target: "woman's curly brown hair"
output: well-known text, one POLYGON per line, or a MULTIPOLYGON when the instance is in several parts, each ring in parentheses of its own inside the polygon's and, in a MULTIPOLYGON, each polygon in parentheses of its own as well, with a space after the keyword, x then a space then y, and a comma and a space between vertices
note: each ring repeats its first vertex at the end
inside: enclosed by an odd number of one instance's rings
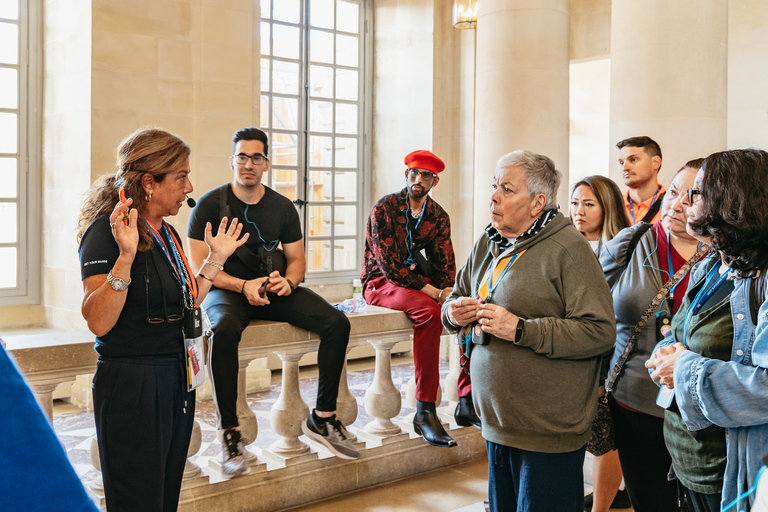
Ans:
POLYGON ((711 248, 721 252, 731 268, 738 270, 766 269, 768 262, 768 153, 755 149, 743 149, 714 153, 705 159, 702 167, 704 174, 701 187, 702 205, 698 217, 689 224, 698 235, 711 237, 711 248))
MULTIPOLYGON (((77 237, 78 243, 89 225, 100 216, 111 213, 119 199, 119 189, 124 186, 126 196, 133 199, 132 208, 136 208, 140 215, 144 215, 147 204, 147 196, 142 184, 142 175, 147 174, 151 175, 155 182, 162 182, 166 175, 187 161, 191 151, 189 146, 177 136, 158 128, 141 128, 124 139, 117 148, 116 164, 117 172, 99 177, 87 194, 80 212, 77 237)), ((139 238, 138 250, 145 251, 152 247, 152 236, 144 222, 138 222, 139 238)))

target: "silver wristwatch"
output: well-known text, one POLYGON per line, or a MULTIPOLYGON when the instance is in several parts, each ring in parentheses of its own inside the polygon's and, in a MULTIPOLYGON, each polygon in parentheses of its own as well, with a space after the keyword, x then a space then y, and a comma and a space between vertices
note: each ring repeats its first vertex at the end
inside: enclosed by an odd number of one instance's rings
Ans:
POLYGON ((130 284, 130 280, 127 282, 120 278, 113 276, 110 271, 107 277, 107 281, 110 285, 115 291, 123 291, 127 290, 130 284))

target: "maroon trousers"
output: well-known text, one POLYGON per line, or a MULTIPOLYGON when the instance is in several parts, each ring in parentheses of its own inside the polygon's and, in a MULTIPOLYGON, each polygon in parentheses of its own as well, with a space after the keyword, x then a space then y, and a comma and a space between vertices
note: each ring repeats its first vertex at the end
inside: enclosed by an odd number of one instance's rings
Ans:
MULTIPOLYGON (((418 290, 396 286, 382 277, 367 282, 364 292, 365 301, 369 304, 402 311, 414 322, 413 348, 416 386, 416 400, 435 403, 439 384, 439 342, 443 329, 440 318, 441 309, 435 300, 418 290)), ((461 370, 457 387, 460 398, 471 392, 471 382, 468 374, 461 370)))

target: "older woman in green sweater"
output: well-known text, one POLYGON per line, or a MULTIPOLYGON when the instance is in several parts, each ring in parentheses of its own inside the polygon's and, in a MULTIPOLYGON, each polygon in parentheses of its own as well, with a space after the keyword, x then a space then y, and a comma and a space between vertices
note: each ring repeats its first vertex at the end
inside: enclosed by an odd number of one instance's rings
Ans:
POLYGON ((447 329, 487 344, 474 345, 470 366, 476 410, 482 420, 489 458, 489 496, 491 511, 581 511, 583 506, 583 460, 597 401, 600 356, 614 345, 615 327, 611 295, 601 269, 587 241, 562 214, 557 212, 556 193, 561 178, 551 159, 524 149, 503 156, 497 164, 490 204, 491 224, 476 242, 468 262, 458 274, 454 290, 442 309, 443 322, 447 329))

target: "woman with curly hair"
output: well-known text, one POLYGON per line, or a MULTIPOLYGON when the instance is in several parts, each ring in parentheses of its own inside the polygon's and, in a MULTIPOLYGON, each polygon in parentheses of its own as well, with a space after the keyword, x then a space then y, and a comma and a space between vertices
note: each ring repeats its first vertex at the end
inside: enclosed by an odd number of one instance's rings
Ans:
POLYGON ((659 395, 672 397, 665 414, 664 437, 672 457, 672 467, 696 512, 726 510, 749 511, 755 497, 747 492, 756 480, 768 442, 768 308, 766 301, 765 271, 768 267, 768 152, 750 149, 719 152, 708 156, 686 196, 688 232, 713 248, 711 254, 695 268, 680 312, 673 319, 671 332, 659 343, 653 356, 645 365, 651 370, 651 377, 665 387, 659 395))
POLYGON ((177 232, 163 218, 177 214, 186 196, 194 190, 189 179, 189 146, 176 136, 160 129, 140 129, 123 140, 118 148, 117 172, 98 179, 89 193, 80 215, 78 239, 84 295, 81 312, 96 339, 95 349, 99 355, 93 386, 95 424, 107 507, 110 512, 124 511, 167 512, 177 510, 183 472, 194 421, 195 393, 188 390, 185 338, 194 337, 187 327, 190 315, 201 325, 196 306, 203 299, 227 258, 248 238, 240 238, 241 226, 235 218, 227 230, 227 218, 222 219, 215 237, 209 222, 204 236, 210 250, 204 265, 196 273, 188 264, 177 232))

